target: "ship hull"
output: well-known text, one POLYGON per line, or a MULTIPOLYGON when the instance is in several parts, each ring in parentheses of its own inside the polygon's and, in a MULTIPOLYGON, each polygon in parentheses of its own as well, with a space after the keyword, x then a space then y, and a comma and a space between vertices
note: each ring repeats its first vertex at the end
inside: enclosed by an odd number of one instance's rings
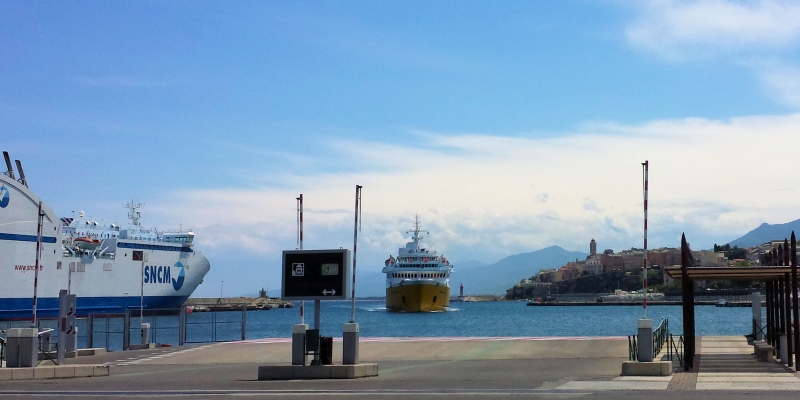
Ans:
MULTIPOLYGON (((123 314, 129 310, 137 312, 143 299, 145 306, 145 310, 179 310, 188 297, 168 296, 146 296, 142 298, 129 296, 121 297, 76 297, 76 317, 85 317, 91 314, 123 314)), ((32 298, 0 298, 0 320, 29 320, 32 316, 32 298)), ((37 299, 37 318, 55 318, 59 316, 59 299, 55 297, 46 297, 37 299)))
POLYGON ((423 312, 442 311, 449 306, 450 287, 444 285, 426 284, 411 284, 390 287, 386 289, 386 307, 388 312, 423 312))

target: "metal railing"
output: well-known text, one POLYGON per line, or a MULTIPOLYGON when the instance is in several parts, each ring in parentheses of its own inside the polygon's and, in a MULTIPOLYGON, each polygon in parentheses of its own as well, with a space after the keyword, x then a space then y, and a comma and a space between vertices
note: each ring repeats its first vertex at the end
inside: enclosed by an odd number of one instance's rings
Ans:
POLYGON ((760 324, 761 326, 759 327, 756 321, 757 320, 752 320, 752 328, 751 333, 753 340, 757 340, 760 338, 765 338, 766 336, 766 324, 760 324))
POLYGON ((678 339, 676 343, 675 336, 671 334, 668 335, 667 352, 667 359, 673 361, 678 360, 680 366, 684 366, 684 340, 682 335, 678 335, 678 339))
POLYGON ((103 343, 105 349, 110 350, 116 349, 115 344, 123 341, 124 331, 120 326, 123 321, 123 317, 117 314, 90 314, 87 318, 87 330, 86 339, 87 347, 94 348, 98 344, 103 343), (111 339, 118 336, 118 340, 111 339), (100 330, 96 329, 100 326, 100 330))
MULTIPOLYGON (((684 366, 684 339, 682 335, 675 335, 668 333, 668 324, 667 320, 663 320, 659 327, 654 330, 653 344, 654 352, 653 359, 655 360, 666 344, 666 359, 673 361, 678 361, 680 366, 684 366)), ((629 335, 628 340, 629 360, 634 361, 638 360, 638 335, 629 335)))
POLYGON ((91 314, 87 320, 87 343, 89 347, 102 346, 109 350, 127 350, 137 343, 144 333, 140 322, 150 324, 147 343, 183 346, 188 343, 226 342, 246 339, 247 305, 242 305, 241 311, 214 311, 187 313, 186 308, 176 309, 146 309, 140 319, 138 310, 129 310, 123 315, 91 314))
POLYGON ((51 341, 53 332, 58 332, 56 329, 47 329, 41 330, 37 333, 38 351, 41 356, 37 362, 37 365, 46 360, 51 362, 55 365, 58 365, 58 359, 53 359, 53 347, 56 347, 56 356, 61 343, 52 343, 51 341))
POLYGON ((170 309, 147 309, 139 319, 132 317, 129 312, 126 316, 129 320, 127 332, 129 339, 137 335, 140 339, 140 343, 144 342, 144 330, 140 323, 145 323, 149 324, 149 335, 146 341, 148 343, 159 343, 159 333, 162 341, 172 344, 174 338, 178 339, 178 345, 182 345, 182 317, 174 314, 183 314, 182 310, 170 309), (135 321, 135 324, 130 323, 135 321))
POLYGON ((193 317, 194 321, 188 321, 188 315, 183 318, 184 329, 183 341, 186 343, 226 342, 246 339, 246 318, 247 314, 246 305, 242 305, 241 318, 238 317, 238 313, 231 311, 213 311, 200 313, 195 317, 193 317), (237 328, 227 329, 227 332, 220 332, 219 328, 223 328, 240 325, 240 336, 233 337, 237 328), (208 326, 208 330, 202 328, 208 326))
POLYGON ((664 318, 659 325, 653 332, 653 359, 655 359, 662 350, 663 346, 667 339, 667 335, 669 335, 668 323, 668 319, 664 318))
POLYGON ((629 361, 634 361, 638 360, 638 350, 637 339, 638 335, 629 335, 628 338, 629 361))

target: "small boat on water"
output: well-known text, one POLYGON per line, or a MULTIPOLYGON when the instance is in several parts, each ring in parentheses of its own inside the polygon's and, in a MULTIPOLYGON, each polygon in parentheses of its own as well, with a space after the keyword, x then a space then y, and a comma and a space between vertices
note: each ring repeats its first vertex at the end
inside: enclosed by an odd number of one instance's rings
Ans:
POLYGON ((717 303, 714 305, 717 307, 728 307, 728 303, 727 300, 723 299, 719 299, 717 303))

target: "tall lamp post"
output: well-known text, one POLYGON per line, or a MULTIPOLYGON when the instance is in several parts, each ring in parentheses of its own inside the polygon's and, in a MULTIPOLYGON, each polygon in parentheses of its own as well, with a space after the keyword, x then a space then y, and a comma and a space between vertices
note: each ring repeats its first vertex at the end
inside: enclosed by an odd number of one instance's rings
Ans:
POLYGON ((649 163, 647 160, 641 164, 643 168, 644 228, 644 238, 642 280, 643 286, 642 292, 643 298, 643 318, 637 321, 638 337, 638 352, 637 357, 640 362, 653 362, 653 341, 652 320, 647 318, 647 259, 647 223, 648 201, 648 181, 649 163))
POLYGON ((355 202, 354 242, 353 255, 351 298, 351 309, 350 322, 343 325, 343 364, 349 365, 358 364, 359 344, 359 326, 355 321, 354 315, 355 311, 356 266, 357 254, 358 231, 360 227, 361 205, 361 185, 356 185, 355 202))

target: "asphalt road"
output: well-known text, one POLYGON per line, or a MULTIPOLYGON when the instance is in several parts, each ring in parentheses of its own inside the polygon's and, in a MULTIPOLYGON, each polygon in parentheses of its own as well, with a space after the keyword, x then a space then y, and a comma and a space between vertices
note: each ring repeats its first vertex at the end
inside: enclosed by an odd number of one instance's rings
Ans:
MULTIPOLYGON (((627 341, 599 340, 531 340, 409 341, 391 344, 376 342, 362 348, 362 361, 379 363, 379 377, 346 380, 260 381, 256 380, 258 366, 290 360, 287 343, 236 343, 188 348, 174 348, 135 352, 121 352, 70 360, 71 363, 106 363, 111 365, 111 376, 96 378, 0 382, 0 395, 3 399, 55 397, 71 399, 84 398, 190 398, 195 399, 249 396, 298 399, 341 398, 390 399, 505 399, 514 398, 567 399, 571 398, 622 399, 660 398, 750 400, 753 393, 742 391, 731 392, 686 390, 562 390, 559 386, 572 381, 610 381, 619 376, 622 362, 627 359, 627 341)), ((787 392, 758 392, 759 399, 787 398, 787 392)))

